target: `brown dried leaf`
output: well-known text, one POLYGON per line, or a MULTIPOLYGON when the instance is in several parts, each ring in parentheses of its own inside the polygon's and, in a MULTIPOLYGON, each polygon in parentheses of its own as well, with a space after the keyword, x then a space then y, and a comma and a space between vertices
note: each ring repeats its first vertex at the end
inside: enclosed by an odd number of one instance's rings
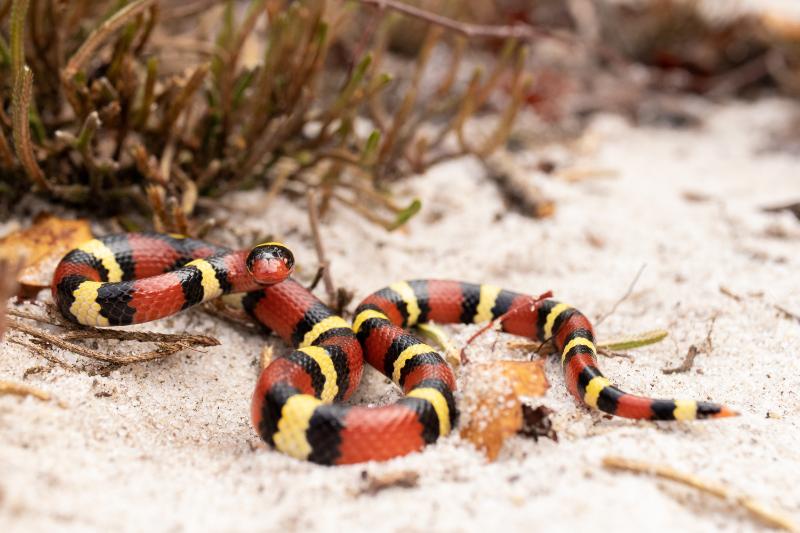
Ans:
POLYGON ((498 361, 476 364, 470 369, 472 374, 470 382, 475 385, 472 389, 475 399, 467 413, 468 422, 461 431, 461 437, 473 443, 476 448, 484 452, 490 461, 496 460, 505 440, 522 429, 524 420, 520 396, 542 396, 549 387, 541 360, 534 361, 498 361))
POLYGON ((57 263, 68 251, 93 238, 88 221, 83 219, 75 220, 65 220, 45 213, 36 217, 32 226, 26 229, 13 232, 0 239, 0 257, 12 260, 20 258, 24 261, 24 266, 17 278, 21 288, 20 293, 24 296, 34 296, 40 290, 49 286, 57 263))

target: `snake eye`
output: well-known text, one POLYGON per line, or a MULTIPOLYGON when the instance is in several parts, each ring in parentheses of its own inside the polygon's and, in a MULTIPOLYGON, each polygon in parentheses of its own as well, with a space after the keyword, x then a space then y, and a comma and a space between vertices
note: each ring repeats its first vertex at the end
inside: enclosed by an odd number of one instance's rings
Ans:
POLYGON ((270 285, 278 283, 288 278, 292 272, 294 265, 294 258, 292 252, 285 246, 279 243, 270 242, 255 246, 250 252, 246 260, 246 267, 257 283, 264 285, 270 285))

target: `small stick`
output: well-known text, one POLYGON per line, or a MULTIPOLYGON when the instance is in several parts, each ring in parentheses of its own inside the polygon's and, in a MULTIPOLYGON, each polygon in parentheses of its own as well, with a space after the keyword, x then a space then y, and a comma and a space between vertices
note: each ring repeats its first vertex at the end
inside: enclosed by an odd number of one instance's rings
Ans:
POLYGON ((44 317, 21 311, 9 309, 8 315, 28 319, 51 325, 71 329, 62 335, 62 338, 70 340, 78 340, 90 338, 96 338, 125 341, 148 342, 168 342, 189 343, 204 346, 216 346, 220 344, 218 340, 211 336, 181 333, 177 334, 143 331, 129 331, 109 329, 103 329, 86 326, 78 325, 62 321, 56 322, 44 317))
POLYGON ((316 272, 314 277, 311 282, 306 288, 309 292, 313 292, 313 291, 317 286, 319 282, 322 278, 325 268, 324 266, 319 266, 316 272))
POLYGON ((69 340, 78 340, 92 338, 108 339, 113 340, 143 342, 166 343, 188 343, 196 345, 209 347, 216 346, 220 344, 218 340, 212 337, 204 335, 188 334, 181 333, 177 334, 141 331, 104 330, 97 328, 86 327, 63 333, 62 338, 69 340))
POLYGON ((41 389, 25 384, 2 380, 0 380, 0 395, 6 395, 8 394, 20 396, 32 396, 43 401, 49 401, 53 399, 51 394, 41 389))
POLYGON ((662 373, 667 374, 684 373, 690 371, 693 367, 696 356, 702 351, 704 353, 710 353, 713 349, 713 345, 711 337, 715 323, 719 315, 716 314, 711 318, 702 350, 697 348, 694 344, 690 346, 684 359, 681 364, 676 367, 662 369, 662 373))
POLYGON ((788 319, 792 319, 800 323, 800 315, 796 314, 777 304, 773 304, 773 307, 781 313, 784 317, 788 319))
POLYGON ((484 25, 462 22, 434 13, 425 10, 418 7, 394 0, 358 0, 361 4, 370 5, 380 9, 390 9, 418 19, 426 21, 456 32, 467 37, 476 37, 510 39, 531 40, 541 37, 548 37, 566 41, 565 36, 526 24, 504 25, 484 25))
POLYGON ((684 359, 681 364, 676 367, 668 368, 663 368, 661 373, 668 375, 678 373, 684 373, 690 371, 693 367, 694 361, 698 353, 698 348, 694 345, 690 345, 690 346, 684 359))
MULTIPOLYGON (((535 350, 535 356, 545 357, 556 353, 555 343, 550 341, 554 340, 552 334, 551 336, 543 340, 535 350)), ((533 359, 533 357, 530 358, 533 359)))
POLYGON ((719 314, 715 313, 711 318, 704 343, 705 352, 710 353, 713 349, 712 335, 715 324, 719 314))
POLYGON ((55 310, 55 305, 46 308, 48 316, 43 316, 16 309, 7 309, 7 315, 27 319, 59 327, 65 327, 74 326, 74 324, 68 322, 59 315, 55 310))
POLYGON ((393 488, 412 488, 418 486, 419 474, 413 471, 406 471, 390 472, 379 476, 369 475, 366 471, 362 471, 362 478, 364 485, 360 490, 360 494, 374 495, 386 489, 393 488))
POLYGON ((20 339, 9 337, 8 342, 14 343, 27 349, 31 352, 56 365, 71 371, 80 371, 80 369, 73 365, 53 356, 41 347, 29 342, 24 341, 20 339))
POLYGON ((742 297, 723 285, 719 285, 719 291, 723 294, 729 297, 738 302, 741 302, 742 298, 742 297))
POLYGON ((800 201, 787 204, 766 207, 762 208, 762 212, 775 213, 783 211, 788 211, 795 215, 800 220, 800 201))
POLYGON ((336 296, 337 292, 330 273, 330 264, 327 259, 319 228, 319 217, 318 208, 316 202, 316 190, 312 188, 307 191, 308 216, 319 265, 322 270, 322 277, 328 297, 328 301, 332 306, 336 301, 336 296))
POLYGON ((87 357, 109 363, 122 364, 136 363, 163 358, 188 348, 192 348, 191 343, 181 341, 173 343, 158 343, 159 347, 155 350, 139 354, 114 356, 90 349, 65 340, 61 336, 53 335, 29 326, 14 319, 8 323, 9 328, 19 331, 63 349, 87 357))
POLYGON ((641 275, 646 267, 646 262, 640 268, 631 282, 626 291, 623 295, 612 307, 607 313, 603 314, 597 318, 594 325, 597 326, 614 313, 619 305, 625 301, 631 294, 641 275))
POLYGON ((772 511, 768 509, 760 502, 751 497, 744 495, 736 495, 723 486, 705 481, 693 475, 681 472, 666 466, 632 460, 615 456, 606 456, 603 460, 603 466, 609 469, 620 470, 651 475, 676 482, 696 489, 724 500, 733 501, 748 511, 751 515, 769 526, 793 532, 799 531, 797 525, 787 516, 781 512, 772 511))

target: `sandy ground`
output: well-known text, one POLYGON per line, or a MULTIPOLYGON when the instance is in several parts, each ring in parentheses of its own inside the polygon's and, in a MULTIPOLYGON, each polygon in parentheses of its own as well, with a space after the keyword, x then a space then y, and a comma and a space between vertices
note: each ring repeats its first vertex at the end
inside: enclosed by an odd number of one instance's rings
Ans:
MULTIPOLYGON (((3 531, 100 531, 283 530, 466 531, 496 528, 531 531, 615 530, 748 531, 762 528, 736 507, 654 478, 604 471, 600 460, 609 453, 673 466, 782 508, 800 522, 798 475, 800 431, 800 324, 779 314, 774 303, 799 314, 800 224, 789 215, 764 215, 759 207, 798 199, 798 157, 767 150, 770 131, 785 124, 793 110, 785 101, 762 101, 754 104, 698 105, 705 126, 692 130, 635 128, 615 117, 599 117, 578 144, 552 147, 545 152, 575 169, 608 170, 608 176, 571 183, 540 176, 536 178, 557 202, 557 214, 542 222, 507 212, 495 187, 470 160, 444 165, 403 185, 401 193, 421 197, 425 208, 403 234, 388 234, 337 208, 322 228, 337 282, 356 291, 356 300, 398 278, 441 277, 488 282, 535 294, 550 289, 594 318, 612 308, 642 265, 647 265, 631 296, 597 329, 600 338, 658 328, 669 329, 669 340, 635 352, 636 360, 602 359, 605 373, 629 392, 715 400, 742 410, 743 417, 716 422, 667 424, 608 419, 577 406, 567 394, 556 362, 546 364, 552 387, 542 401, 554 409, 559 442, 512 437, 495 463, 489 464, 468 444, 453 435, 420 453, 386 463, 328 468, 301 463, 266 448, 249 425, 248 414, 258 355, 265 342, 278 343, 195 310, 139 329, 208 333, 223 341, 220 347, 94 375, 53 368, 25 380, 57 395, 67 408, 29 398, 0 397, 0 522, 3 531), (420 474, 417 486, 364 494, 365 478, 409 471, 420 474), (714 315, 713 351, 700 354, 689 373, 664 375, 661 368, 678 365, 690 344, 702 344, 714 315), (721 284, 742 297, 740 302, 719 292, 721 284)), ((237 232, 217 232, 216 241, 243 245, 271 232, 293 246, 307 278, 316 267, 303 210, 281 201, 264 214, 260 191, 229 197, 229 205, 239 210, 225 224, 237 232)), ((46 363, 14 344, 0 344, 0 378, 22 380, 25 369, 46 363)), ((378 373, 369 372, 354 402, 390 402, 399 395, 378 373)), ((490 334, 472 351, 475 359, 522 358, 490 334)), ((475 326, 448 329, 456 342, 464 342, 475 326)), ((22 221, 0 224, 1 234, 22 221)), ((521 160, 532 167, 540 155, 521 160)))

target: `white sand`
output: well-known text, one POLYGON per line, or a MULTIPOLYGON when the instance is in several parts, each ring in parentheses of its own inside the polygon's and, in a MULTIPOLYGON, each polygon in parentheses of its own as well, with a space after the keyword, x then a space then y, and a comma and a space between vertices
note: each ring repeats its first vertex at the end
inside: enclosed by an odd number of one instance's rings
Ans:
MULTIPOLYGON (((763 151, 769 132, 789 120, 791 107, 782 101, 700 107, 707 124, 700 130, 677 131, 634 128, 611 116, 596 121, 577 148, 552 147, 555 157, 578 169, 610 169, 616 176, 572 184, 541 176, 536 178, 557 201, 556 217, 541 222, 505 212, 499 194, 477 164, 468 160, 445 165, 402 185, 400 193, 421 197, 425 208, 403 234, 387 234, 337 207, 323 227, 337 282, 356 291, 356 300, 398 278, 443 277, 489 282, 536 294, 548 289, 594 317, 608 310, 623 293, 642 264, 648 265, 633 293, 597 331, 600 338, 658 328, 670 330, 668 341, 635 352, 636 360, 605 359, 600 362, 607 375, 631 393, 713 399, 742 410, 743 417, 715 422, 671 424, 610 420, 576 405, 565 391, 562 374, 553 360, 546 367, 553 387, 542 401, 557 411, 554 419, 560 442, 511 438, 497 462, 490 464, 456 435, 417 454, 386 463, 328 468, 301 463, 266 448, 249 425, 249 401, 264 338, 196 311, 139 328, 206 333, 220 338, 222 346, 94 376, 55 368, 29 377, 26 381, 56 394, 68 407, 13 397, 0 397, 0 523, 2 531, 95 530, 130 531, 356 529, 383 531, 457 531, 496 528, 557 531, 613 530, 748 531, 763 527, 736 508, 664 481, 604 470, 599 462, 608 453, 670 465, 781 507, 800 521, 800 395, 800 325, 779 315, 772 303, 800 313, 798 281, 800 225, 792 216, 759 213, 761 206, 798 199, 798 157, 763 151), (404 471, 419 472, 418 486, 362 495, 364 473, 377 476, 404 471), (661 368, 679 364, 690 344, 702 344, 711 317, 718 313, 711 354, 700 354, 691 373, 662 375, 661 368), (720 284, 746 297, 739 303, 719 292, 720 284), (708 202, 690 202, 682 196, 684 192, 708 194, 708 202), (605 243, 599 248, 589 243, 588 233, 605 243)), ((302 209, 281 201, 264 214, 258 192, 232 196, 227 203, 242 210, 227 221, 239 234, 217 233, 217 241, 241 245, 273 232, 294 248, 307 277, 316 268, 302 209)), ((25 369, 45 363, 14 344, 0 344, 0 379, 21 380, 25 369)), ((398 394, 379 374, 370 371, 355 401, 390 402, 398 394)), ((518 357, 488 335, 471 351, 475 359, 518 357)), ((464 342, 475 327, 450 329, 456 342, 464 342)))

